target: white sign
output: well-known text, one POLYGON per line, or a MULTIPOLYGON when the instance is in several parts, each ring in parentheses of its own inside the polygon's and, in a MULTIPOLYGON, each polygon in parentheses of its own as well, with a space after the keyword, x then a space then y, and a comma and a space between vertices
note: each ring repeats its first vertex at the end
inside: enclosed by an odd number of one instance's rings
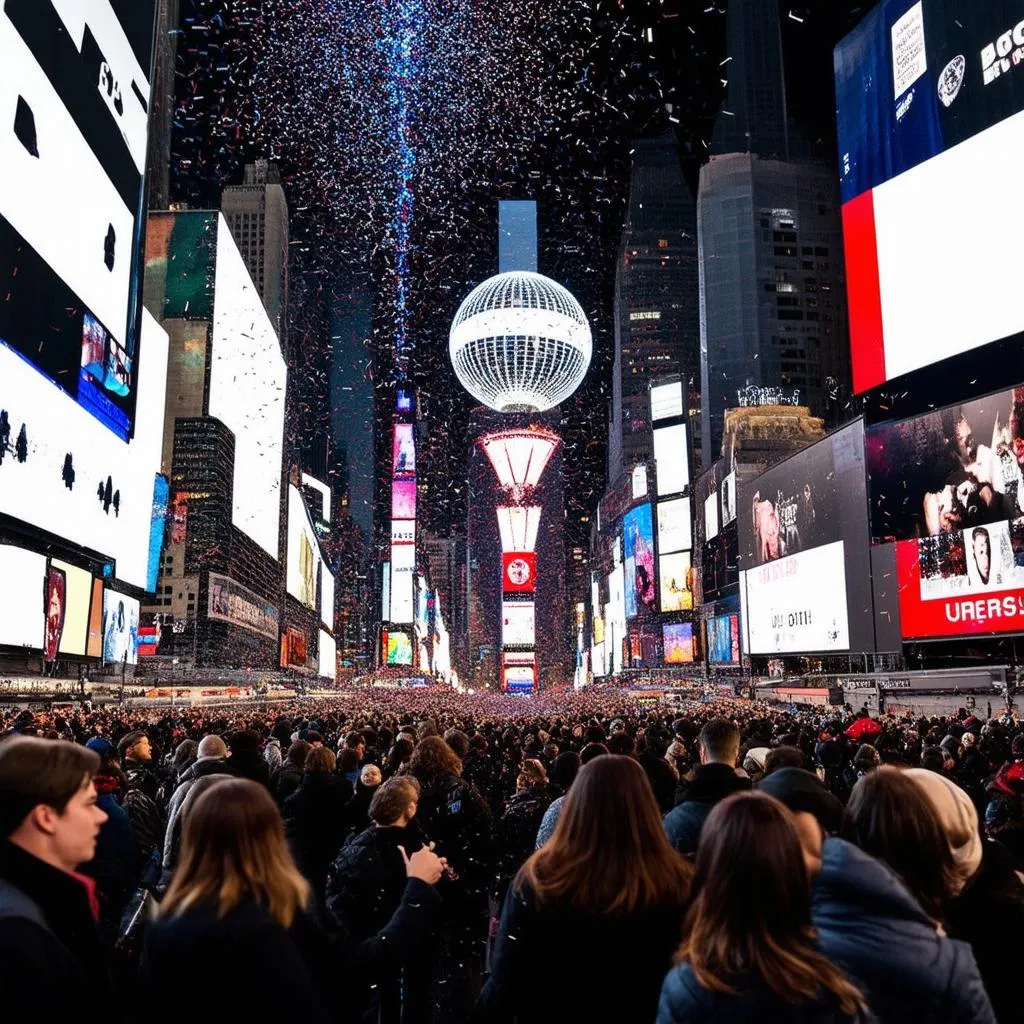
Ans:
POLYGON ((904 15, 893 24, 892 31, 892 43, 894 86, 894 98, 898 100, 913 84, 927 72, 927 61, 923 9, 923 2, 918 2, 904 15))
POLYGON ((837 542, 794 554, 741 573, 741 592, 744 596, 744 631, 749 637, 748 652, 755 655, 768 655, 848 651, 850 646, 846 589, 844 543, 837 542))
POLYGON ((662 554, 692 549, 692 529, 689 498, 680 498, 657 503, 658 550, 662 554))
POLYGON ((689 485, 687 441, 686 425, 682 423, 653 430, 653 443, 656 466, 657 488, 657 496, 661 497, 682 492, 689 485))
POLYGON ((646 497, 648 490, 648 483, 647 468, 646 464, 641 464, 634 467, 632 473, 632 498, 635 499, 646 497))
POLYGON ((683 390, 681 381, 652 387, 650 393, 652 422, 657 422, 658 420, 683 416, 684 411, 683 404, 683 390))
POLYGON ((718 495, 716 491, 705 498, 704 514, 705 524, 705 541, 711 541, 717 537, 719 528, 718 495))
POLYGON ((519 603, 504 602, 502 608, 503 619, 502 636, 503 646, 533 646, 535 642, 535 607, 533 602, 519 603))

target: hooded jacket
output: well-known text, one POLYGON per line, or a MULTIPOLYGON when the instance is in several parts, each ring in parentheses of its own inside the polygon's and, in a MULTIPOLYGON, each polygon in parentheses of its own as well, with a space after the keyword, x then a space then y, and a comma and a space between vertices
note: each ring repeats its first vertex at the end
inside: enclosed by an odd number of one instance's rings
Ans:
POLYGON ((927 1021, 931 1024, 995 1024, 996 1020, 973 954, 968 944, 944 937, 889 868, 845 840, 831 838, 824 843, 821 872, 816 876, 812 899, 812 917, 822 952, 845 970, 852 981, 860 987, 879 1024, 904 1024, 908 1021, 927 1021))
POLYGON ((701 764, 696 770, 694 778, 687 786, 684 800, 664 817, 664 826, 670 842, 680 853, 690 856, 696 853, 702 827, 715 804, 734 793, 751 789, 750 779, 736 774, 731 766, 721 763, 701 764))

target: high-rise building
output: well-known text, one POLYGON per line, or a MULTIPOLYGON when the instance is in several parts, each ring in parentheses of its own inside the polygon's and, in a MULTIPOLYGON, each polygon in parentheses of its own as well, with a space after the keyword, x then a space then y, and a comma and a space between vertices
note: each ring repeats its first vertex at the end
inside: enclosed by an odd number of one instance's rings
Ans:
POLYGON ((289 242, 288 207, 277 166, 264 159, 245 166, 243 184, 225 188, 222 193, 221 208, 252 278, 257 285, 272 323, 286 352, 288 300, 288 248, 289 242))
POLYGON ((717 119, 711 161, 701 169, 697 203, 700 285, 702 465, 709 466, 720 454, 726 409, 746 406, 784 404, 807 407, 831 427, 838 423, 848 389, 849 369, 845 276, 838 188, 833 167, 802 159, 805 147, 787 117, 778 13, 774 0, 731 0, 728 12, 728 95, 717 119))
POLYGON ((157 0, 156 28, 154 40, 153 71, 149 109, 149 126, 146 177, 146 209, 151 210, 165 210, 169 207, 171 150, 174 116, 175 68, 181 0, 157 0))
MULTIPOLYGON (((616 274, 615 307, 615 353, 611 418, 609 426, 608 475, 609 483, 635 464, 651 458, 648 384, 653 377, 680 373, 687 381, 692 411, 700 408, 700 341, 695 203, 682 174, 674 133, 667 133, 659 137, 634 141, 628 214, 623 233, 616 274)), ((695 444, 699 422, 694 422, 695 444)))

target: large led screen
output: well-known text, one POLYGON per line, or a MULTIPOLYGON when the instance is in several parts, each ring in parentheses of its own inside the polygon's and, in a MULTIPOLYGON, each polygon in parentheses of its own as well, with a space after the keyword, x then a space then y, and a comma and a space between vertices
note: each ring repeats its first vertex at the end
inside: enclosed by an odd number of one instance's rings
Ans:
POLYGON ((710 664, 727 665, 738 665, 740 660, 739 616, 734 613, 710 618, 706 621, 707 641, 707 659, 710 664))
POLYGON ((1024 7, 1015 0, 882 0, 835 50, 840 165, 854 386, 858 391, 1024 329, 1024 306, 1017 300, 1024 271, 1024 252, 1006 229, 1006 213, 1020 198, 1020 168, 1024 159, 1024 7))
POLYGON ((655 568, 652 513, 650 504, 644 504, 633 509, 625 515, 623 522, 623 537, 625 557, 625 611, 627 619, 635 618, 641 609, 653 609, 655 600, 655 568))
POLYGON ((534 593, 536 583, 537 557, 535 552, 505 552, 502 557, 503 563, 503 577, 502 588, 504 593, 534 593))
POLYGON ((502 640, 503 646, 533 646, 535 642, 535 607, 533 602, 514 603, 505 601, 502 606, 502 640))
POLYGON ((409 634, 401 631, 389 631, 387 635, 387 647, 386 660, 388 665, 395 666, 411 666, 413 661, 412 640, 409 634))
POLYGON ((51 559, 51 570, 57 570, 64 575, 64 606, 62 616, 62 625, 57 649, 60 654, 85 655, 86 650, 93 579, 89 572, 65 562, 55 559, 51 559))
POLYGON ((104 592, 103 615, 103 662, 110 665, 136 664, 138 647, 139 601, 125 595, 108 590, 104 592))
POLYGON ((320 630, 318 645, 318 675, 322 678, 335 680, 337 671, 336 641, 324 630, 320 630))
POLYGON ((109 0, 6 0, 0 11, 0 48, 5 72, 0 77, 0 263, 0 346, 19 355, 53 388, 123 442, 132 436, 137 403, 139 362, 142 357, 139 333, 143 179, 146 161, 149 84, 155 2, 114 3, 109 0))
POLYGON ((663 624, 663 638, 664 660, 666 664, 687 664, 695 661, 693 623, 687 623, 663 624))
POLYGON ((46 576, 46 560, 44 556, 10 545, 0 544, 0 640, 0 644, 41 650, 44 642, 44 607, 46 576))
POLYGON ((689 484, 687 432, 685 423, 659 428, 653 430, 653 439, 657 485, 657 496, 662 497, 682 492, 689 484))
POLYGON ((235 434, 232 522, 274 558, 278 558, 285 402, 286 367, 280 344, 265 308, 223 216, 218 217, 216 267, 208 414, 220 420, 235 434))
POLYGON ((397 545, 391 548, 390 579, 389 593, 390 601, 390 612, 389 621, 398 624, 412 624, 414 617, 414 590, 415 547, 411 545, 397 545))
POLYGON ((1024 388, 1019 388, 903 421, 875 426, 868 431, 867 445, 871 495, 871 527, 876 541, 896 540, 901 628, 905 639, 1019 631, 1024 620, 1024 388))
POLYGON ((687 552, 659 556, 659 574, 660 608, 663 613, 693 610, 693 597, 691 581, 691 554, 687 552))
POLYGON ((322 565, 322 559, 316 535, 300 492, 294 485, 288 486, 287 556, 286 579, 288 593, 310 609, 317 610, 317 581, 322 565))
POLYGON ((416 518, 416 504, 417 488, 416 479, 395 479, 392 483, 392 519, 410 521, 416 518))
POLYGON ((325 561, 321 566, 321 589, 320 610, 321 620, 324 625, 333 630, 334 625, 335 581, 333 576, 325 561))
POLYGON ((393 476, 398 477, 416 475, 416 458, 414 434, 414 428, 412 424, 398 424, 394 427, 393 442, 393 476))
POLYGON ((683 386, 681 380, 671 383, 650 387, 651 421, 656 422, 661 420, 680 417, 684 416, 684 405, 683 386))
POLYGON ((280 633, 278 608, 273 604, 262 598, 252 590, 221 574, 210 573, 208 584, 208 618, 223 621, 276 640, 280 633))
POLYGON ((657 508, 658 536, 658 549, 662 554, 692 549, 692 527, 689 498, 680 498, 658 503, 657 508))

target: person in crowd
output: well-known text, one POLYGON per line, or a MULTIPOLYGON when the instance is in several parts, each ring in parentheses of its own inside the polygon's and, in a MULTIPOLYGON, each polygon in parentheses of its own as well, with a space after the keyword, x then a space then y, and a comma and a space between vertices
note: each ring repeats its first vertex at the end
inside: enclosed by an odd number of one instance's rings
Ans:
POLYGON ((767 756, 770 751, 768 747, 757 746, 748 749, 743 756, 741 768, 750 780, 752 784, 756 784, 764 775, 767 756))
POLYGON ((264 746, 263 757, 269 769, 272 789, 274 786, 283 761, 282 749, 280 740, 275 736, 271 736, 266 742, 264 746))
POLYGON ((450 729, 445 732, 444 737, 445 741, 460 760, 464 762, 470 748, 469 738, 466 733, 459 729, 450 729))
POLYGON ((366 752, 366 741, 362 732, 353 730, 346 735, 344 741, 344 748, 355 751, 357 767, 362 765, 366 752))
POLYGON ((408 737, 400 735, 395 740, 384 761, 384 766, 382 774, 385 781, 398 774, 411 756, 414 748, 414 741, 408 737))
MULTIPOLYGON (((608 754, 607 747, 601 743, 590 742, 585 745, 579 755, 569 760, 563 771, 559 773, 561 777, 568 778, 568 785, 570 789, 581 767, 598 757, 608 754)), ((537 833, 535 844, 535 849, 540 849, 553 835, 557 825, 565 798, 564 794, 552 801, 544 815, 537 833)))
POLYGON ((203 792, 219 782, 238 777, 233 775, 226 774, 208 774, 194 780, 179 808, 173 824, 173 828, 169 825, 163 853, 161 876, 154 890, 162 896, 166 892, 178 863, 181 845, 182 825, 191 807, 203 792))
POLYGON ((196 760, 192 765, 184 770, 168 806, 167 821, 162 852, 163 867, 166 872, 171 845, 176 847, 179 840, 180 826, 179 818, 182 806, 189 793, 199 779, 215 775, 234 775, 235 773, 228 764, 228 747, 219 735, 208 734, 198 743, 196 760))
POLYGON ((356 750, 346 746, 342 746, 337 761, 338 773, 344 780, 353 795, 359 778, 360 770, 359 756, 356 750))
POLYGON ((847 793, 851 792, 857 781, 865 775, 879 768, 881 764, 881 756, 877 748, 866 743, 859 746, 854 756, 852 763, 843 773, 844 786, 847 793))
POLYGON ((657 1016, 657 1024, 695 1024, 706 1021, 738 1022, 783 1021, 805 1024, 835 1024, 860 1020, 866 1006, 859 989, 817 947, 811 917, 811 883, 797 831, 787 808, 766 793, 739 792, 716 803, 707 818, 699 841, 692 887, 692 903, 686 916, 678 964, 665 978, 657 1016))
POLYGON ((381 769, 375 764, 367 763, 360 771, 356 784, 354 794, 346 809, 345 818, 345 833, 360 832, 367 828, 370 824, 369 807, 376 792, 383 780, 381 769))
POLYGON ((497 828, 496 847, 498 852, 495 894, 499 907, 509 882, 535 848, 535 839, 545 813, 552 800, 552 796, 543 764, 536 759, 525 759, 522 764, 516 782, 516 792, 509 800, 497 828))
POLYGON ((168 801, 176 786, 180 783, 183 773, 194 764, 198 756, 198 742, 191 738, 185 738, 178 743, 170 759, 165 787, 169 786, 168 801))
POLYGON ((118 744, 118 758, 129 790, 140 791, 155 802, 160 788, 160 780, 153 768, 153 752, 149 736, 143 731, 132 731, 122 737, 118 744))
POLYGON ((750 788, 750 780, 737 774, 735 768, 738 756, 740 735, 736 723, 723 719, 712 719, 702 729, 699 736, 700 765, 696 769, 691 780, 680 783, 677 806, 664 817, 664 826, 672 845, 681 853, 690 856, 695 855, 703 824, 715 804, 729 795, 750 788))
POLYGON ((322 906, 328 869, 340 847, 346 831, 346 813, 352 794, 344 780, 335 773, 336 757, 327 746, 312 749, 306 759, 304 772, 298 788, 284 803, 282 810, 286 835, 295 862, 311 887, 316 908, 322 906))
POLYGON ((666 758, 670 738, 666 730, 658 726, 650 726, 644 733, 644 749, 636 757, 647 775, 660 810, 664 814, 671 810, 674 805, 674 795, 679 779, 674 767, 666 758))
POLYGON ((284 801, 297 789, 304 770, 305 760, 312 748, 305 740, 298 739, 291 743, 278 775, 275 786, 275 796, 279 805, 283 805, 284 801))
POLYGON ((308 912, 310 888, 289 854, 280 813, 265 787, 247 778, 231 778, 210 786, 195 801, 184 818, 180 862, 146 940, 142 968, 148 1021, 168 1024, 179 1019, 182 978, 203 995, 203 1012, 223 1020, 286 1019, 299 1007, 314 1020, 345 1019, 331 1012, 333 993, 360 978, 371 977, 413 944, 420 942, 432 916, 426 909, 434 899, 430 886, 440 875, 444 865, 429 850, 410 866, 406 897, 381 933, 360 944, 338 945, 322 932, 308 912), (241 985, 225 983, 230 978, 245 979, 241 985))
POLYGON ((130 818, 140 861, 143 865, 143 873, 148 876, 157 874, 165 836, 165 815, 156 799, 161 786, 159 778, 152 769, 152 749, 148 735, 141 731, 132 731, 123 736, 117 745, 118 757, 125 783, 121 805, 130 818))
POLYGON ((259 733, 253 729, 241 729, 232 733, 229 741, 230 751, 227 761, 228 769, 237 776, 250 779, 263 785, 270 791, 270 771, 259 750, 262 739, 259 733))
POLYGON ((97 752, 70 742, 15 735, 0 742, 0 981, 5 1015, 10 1020, 98 1022, 109 1020, 110 1007, 117 1004, 97 923, 100 909, 94 881, 78 869, 93 859, 99 834, 107 815, 99 808, 93 778, 101 763, 97 752))
POLYGON ((799 747, 785 744, 768 750, 765 756, 763 777, 766 777, 783 768, 795 768, 802 769, 806 767, 807 761, 804 753, 799 747))
POLYGON ((532 854, 507 890, 489 975, 477 1007, 482 1019, 523 1023, 572 1020, 647 1021, 654 1018, 659 988, 679 939, 689 889, 690 867, 668 844, 647 775, 633 758, 606 754, 585 764, 569 792, 552 839, 532 854), (615 978, 630 979, 629 985, 600 982, 615 978))

